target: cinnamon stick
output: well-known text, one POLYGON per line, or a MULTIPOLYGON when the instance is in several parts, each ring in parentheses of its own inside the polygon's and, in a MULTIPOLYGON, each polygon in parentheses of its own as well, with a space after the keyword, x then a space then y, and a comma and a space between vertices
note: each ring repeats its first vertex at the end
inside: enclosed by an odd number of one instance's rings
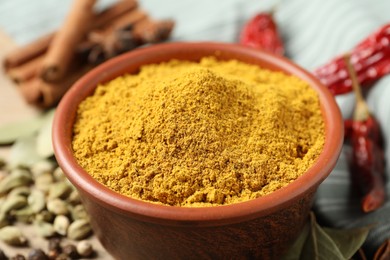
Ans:
POLYGON ((142 10, 137 9, 122 15, 115 19, 108 25, 101 29, 91 31, 88 35, 88 39, 87 43, 81 44, 78 48, 78 52, 86 52, 87 47, 90 47, 88 57, 88 61, 91 63, 98 63, 112 57, 117 55, 123 52, 134 48, 140 45, 135 42, 125 40, 120 36, 124 35, 123 31, 127 30, 131 30, 136 24, 148 18, 146 12, 142 10))
POLYGON ((138 7, 138 2, 135 0, 120 0, 105 10, 98 14, 91 25, 90 30, 101 28, 109 23, 113 20, 122 15, 129 12, 129 11, 133 10, 138 7))
POLYGON ((174 26, 174 22, 171 20, 167 20, 157 21, 153 20, 141 11, 133 11, 124 17, 121 17, 115 20, 108 26, 102 30, 95 30, 89 33, 89 44, 82 45, 82 49, 91 48, 88 55, 88 61, 93 64, 98 63, 117 55, 135 48, 146 43, 155 43, 160 42, 168 38, 174 26))
POLYGON ((74 0, 70 11, 63 25, 56 34, 47 52, 43 61, 41 76, 45 81, 51 81, 51 82, 60 80, 65 74, 69 68, 69 66, 72 61, 76 47, 84 38, 88 30, 88 26, 91 22, 93 17, 93 8, 96 0, 74 0))
POLYGON ((135 25, 133 30, 132 33, 134 37, 134 38, 139 39, 144 43, 156 43, 167 39, 172 31, 174 26, 174 21, 172 20, 166 20, 156 21, 149 19, 145 19, 135 25))
MULTIPOLYGON (((17 48, 6 56, 3 61, 3 65, 6 70, 20 65, 32 59, 41 55, 46 52, 55 35, 55 32, 52 32, 30 43, 23 46, 17 48)), ((104 26, 117 17, 132 10, 136 8, 138 4, 136 0, 122 0, 117 2, 101 12, 95 15, 93 21, 89 25, 89 30, 97 29, 104 26)))
POLYGON ((43 59, 43 55, 37 57, 26 62, 19 66, 11 68, 7 71, 8 76, 16 83, 20 83, 28 80, 38 75, 39 72, 42 64, 43 59))
POLYGON ((47 49, 55 34, 56 33, 50 33, 24 46, 17 48, 11 52, 4 58, 3 65, 6 71, 9 69, 20 65, 43 54, 47 49))
POLYGON ((60 81, 56 82, 47 82, 39 77, 35 77, 28 81, 22 82, 19 88, 23 96, 28 104, 41 108, 49 108, 55 106, 70 87, 82 76, 89 71, 93 67, 89 66, 84 66, 74 70, 68 74, 66 78, 60 81))
POLYGON ((99 34, 107 36, 115 31, 125 29, 129 29, 126 27, 132 27, 137 23, 145 19, 147 19, 148 16, 146 12, 142 10, 138 9, 136 9, 117 17, 118 18, 114 19, 107 25, 101 29, 93 30, 89 33, 91 34, 92 38, 94 33, 98 32, 99 34))

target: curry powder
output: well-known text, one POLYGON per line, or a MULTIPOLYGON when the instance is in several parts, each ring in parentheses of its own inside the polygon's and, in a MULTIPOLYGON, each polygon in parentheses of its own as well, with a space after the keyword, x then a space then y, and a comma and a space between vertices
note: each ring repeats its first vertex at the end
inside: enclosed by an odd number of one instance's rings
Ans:
POLYGON ((307 171, 321 152, 324 144, 324 123, 317 94, 307 83, 296 77, 264 69, 234 60, 220 61, 211 57, 201 59, 200 63, 174 60, 164 63, 143 66, 138 74, 121 76, 105 84, 99 85, 93 94, 80 104, 74 126, 73 149, 78 163, 95 179, 114 191, 136 199, 176 206, 208 206, 228 204, 249 200, 268 194, 285 186, 307 171))

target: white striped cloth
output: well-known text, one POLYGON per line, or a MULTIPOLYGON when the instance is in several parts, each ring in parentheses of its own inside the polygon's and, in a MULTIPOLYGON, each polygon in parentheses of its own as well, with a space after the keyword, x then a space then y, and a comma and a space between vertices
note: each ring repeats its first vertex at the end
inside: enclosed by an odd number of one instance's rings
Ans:
MULTIPOLYGON (((239 0, 211 1, 205 0, 143 0, 139 3, 155 18, 174 18, 177 23, 172 39, 174 41, 212 41, 235 42, 243 23, 259 11, 268 10, 277 3, 277 11, 275 17, 279 25, 286 47, 288 57, 305 68, 311 70, 328 61, 334 56, 350 49, 361 40, 385 23, 390 22, 390 0, 346 0, 342 1, 334 0, 284 0, 279 1, 239 0)), ((351 190, 348 169, 344 152, 342 154, 335 169, 328 179, 320 186, 314 208, 319 218, 327 225, 339 227, 352 227, 374 223, 378 224, 369 235, 366 245, 369 251, 378 247, 381 242, 390 237, 390 204, 389 200, 383 208, 370 214, 362 214, 359 209, 359 200, 351 194, 351 190)), ((70 0, 55 1, 51 0, 30 1, 26 0, 0 0, 0 26, 13 37, 17 43, 23 44, 58 27, 69 7, 70 0)), ((368 102, 373 112, 382 125, 386 140, 390 139, 390 77, 387 76, 375 84, 368 94, 368 102)), ((354 95, 348 94, 337 98, 344 117, 350 117, 353 108, 354 95)), ((387 177, 390 178, 390 147, 386 149, 387 166, 387 177)), ((99 8, 106 6, 113 0, 100 0, 99 8)), ((387 181, 387 190, 390 195, 390 182, 387 181)))

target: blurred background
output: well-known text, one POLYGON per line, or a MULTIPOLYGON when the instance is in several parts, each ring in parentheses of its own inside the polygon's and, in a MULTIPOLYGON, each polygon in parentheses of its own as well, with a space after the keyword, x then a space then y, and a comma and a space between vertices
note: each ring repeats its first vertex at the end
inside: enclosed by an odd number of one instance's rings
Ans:
MULTIPOLYGON (((328 0, 288 0, 283 1, 235 0, 216 1, 200 0, 140 0, 139 5, 153 17, 159 19, 171 18, 176 22, 170 41, 206 41, 237 42, 239 33, 244 23, 257 13, 276 7, 275 15, 286 49, 286 56, 310 71, 327 62, 337 55, 349 50, 359 42, 382 25, 390 22, 390 0, 328 0)), ((379 223, 370 234, 367 247, 372 249, 378 247, 382 240, 390 237, 390 201, 379 210, 369 214, 362 214, 355 199, 350 197, 350 184, 345 154, 343 153, 335 170, 321 186, 314 209, 323 223, 338 227, 352 227, 375 223, 379 223)), ((12 39, 16 45, 22 45, 30 42, 39 37, 55 30, 60 26, 71 4, 70 0, 55 1, 51 0, 0 0, 0 31, 12 39)), ((386 76, 377 82, 367 93, 367 98, 370 108, 381 123, 386 140, 390 139, 390 77, 386 76)), ((345 118, 350 118, 354 104, 353 93, 336 97, 345 118)), ((103 9, 112 4, 115 0, 99 0, 96 9, 103 9)), ((390 149, 386 148, 386 160, 390 162, 390 149)), ((389 178, 390 167, 387 163, 387 177, 389 178)), ((0 113, 13 113, 1 109, 0 113)), ((387 181, 387 189, 390 194, 390 185, 387 181)), ((0 96, 2 91, 0 85, 0 96)))

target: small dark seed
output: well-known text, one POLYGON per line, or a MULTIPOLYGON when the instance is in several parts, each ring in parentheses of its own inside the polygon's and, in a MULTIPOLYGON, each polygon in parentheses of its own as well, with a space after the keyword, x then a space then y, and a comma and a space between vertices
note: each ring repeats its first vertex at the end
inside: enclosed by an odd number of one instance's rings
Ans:
POLYGON ((72 260, 69 256, 64 253, 62 253, 56 257, 55 260, 72 260))
POLYGON ((23 255, 19 254, 16 255, 10 258, 10 260, 26 260, 26 259, 23 255))
POLYGON ((32 249, 28 254, 27 260, 28 259, 29 260, 47 260, 48 258, 46 254, 40 249, 32 249))
POLYGON ((0 249, 0 260, 8 260, 8 258, 4 252, 0 249))
POLYGON ((0 158, 0 169, 2 169, 5 165, 6 167, 6 161, 2 158, 0 158))
POLYGON ((48 254, 49 259, 56 259, 62 252, 61 244, 61 239, 57 237, 54 237, 49 239, 48 247, 48 251, 47 256, 48 254))
POLYGON ((54 250, 60 252, 61 252, 61 239, 56 237, 49 239, 48 248, 49 251, 54 250))
POLYGON ((69 245, 65 245, 62 249, 62 252, 68 256, 72 259, 75 259, 79 257, 79 254, 78 254, 76 246, 75 246, 71 244, 67 244, 69 245))
POLYGON ((47 252, 47 255, 49 259, 56 259, 60 254, 61 253, 55 250, 51 250, 47 252))

